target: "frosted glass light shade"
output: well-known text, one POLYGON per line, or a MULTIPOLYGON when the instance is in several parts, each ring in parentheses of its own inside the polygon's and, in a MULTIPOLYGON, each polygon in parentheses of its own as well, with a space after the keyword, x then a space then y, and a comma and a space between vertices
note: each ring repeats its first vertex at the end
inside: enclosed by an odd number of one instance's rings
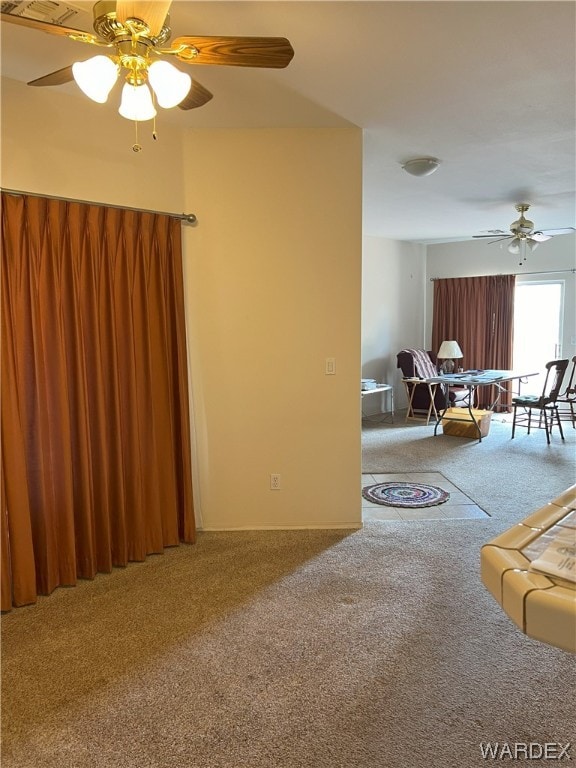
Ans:
POLYGON ((427 176, 435 172, 440 165, 440 161, 436 158, 428 157, 418 158, 409 160, 402 165, 402 168, 411 175, 419 177, 427 176))
POLYGON ((77 62, 72 65, 72 70, 73 76, 77 84, 84 93, 91 99, 99 103, 105 103, 111 90, 115 84, 118 77, 118 67, 111 59, 103 55, 98 55, 83 62, 77 62))
POLYGON ((520 243, 518 239, 514 238, 508 246, 507 250, 512 254, 516 254, 516 255, 520 253, 520 243))
POLYGON ((157 113, 152 102, 151 92, 146 84, 135 86, 128 83, 123 86, 121 103, 119 109, 119 114, 127 119, 135 121, 144 121, 149 120, 155 117, 157 113))
POLYGON ((148 79, 156 95, 159 106, 163 108, 171 108, 177 106, 187 95, 191 87, 191 77, 187 74, 182 72, 168 62, 164 61, 156 61, 150 65, 148 72, 148 79))

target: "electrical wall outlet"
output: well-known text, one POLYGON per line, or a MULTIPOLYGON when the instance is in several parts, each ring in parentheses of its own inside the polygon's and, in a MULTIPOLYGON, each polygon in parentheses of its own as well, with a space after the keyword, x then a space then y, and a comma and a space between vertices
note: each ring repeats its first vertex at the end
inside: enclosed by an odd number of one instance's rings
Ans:
POLYGON ((281 488, 281 478, 280 474, 274 473, 273 472, 270 476, 270 489, 273 490, 280 490, 281 488))
POLYGON ((336 371, 336 363, 335 358, 326 358, 325 363, 325 375, 335 375, 336 371))

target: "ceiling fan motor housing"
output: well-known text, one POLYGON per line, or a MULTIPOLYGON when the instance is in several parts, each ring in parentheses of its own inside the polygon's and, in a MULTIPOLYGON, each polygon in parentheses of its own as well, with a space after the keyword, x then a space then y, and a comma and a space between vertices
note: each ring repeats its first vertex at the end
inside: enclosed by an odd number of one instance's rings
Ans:
POLYGON ((140 86, 148 80, 149 54, 152 49, 167 42, 171 35, 171 30, 168 25, 170 19, 167 15, 161 30, 153 36, 145 21, 139 19, 131 18, 124 23, 118 20, 116 10, 116 2, 112 0, 101 0, 94 5, 93 12, 94 16, 93 27, 97 35, 115 45, 118 56, 110 57, 128 71, 126 79, 132 86, 140 86))
POLYGON ((118 20, 116 13, 116 2, 112 0, 101 0, 94 5, 94 16, 93 28, 98 35, 109 42, 114 43, 132 39, 134 31, 138 33, 138 39, 147 43, 152 47, 160 46, 166 43, 172 34, 169 25, 169 17, 167 16, 161 29, 156 35, 152 34, 144 21, 134 19, 130 21, 130 27, 118 20))
POLYGON ((521 214, 519 219, 514 222, 510 225, 510 230, 513 234, 518 236, 530 234, 534 229, 534 223, 531 221, 525 218, 524 213, 529 209, 530 205, 524 203, 516 205, 516 210, 521 214))

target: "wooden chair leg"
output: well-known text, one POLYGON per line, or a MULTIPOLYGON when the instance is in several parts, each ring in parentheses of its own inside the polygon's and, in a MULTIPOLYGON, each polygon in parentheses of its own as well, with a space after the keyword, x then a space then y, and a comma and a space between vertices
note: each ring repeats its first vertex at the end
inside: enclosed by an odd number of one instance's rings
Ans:
POLYGON ((557 406, 555 406, 551 415, 551 418, 553 422, 554 413, 555 413, 560 433, 562 441, 563 439, 564 441, 564 436, 560 418, 557 406))
POLYGON ((546 408, 545 410, 545 407, 540 413, 540 415, 541 419, 543 415, 544 420, 547 443, 550 444, 550 438, 551 424, 549 428, 549 425, 546 408))

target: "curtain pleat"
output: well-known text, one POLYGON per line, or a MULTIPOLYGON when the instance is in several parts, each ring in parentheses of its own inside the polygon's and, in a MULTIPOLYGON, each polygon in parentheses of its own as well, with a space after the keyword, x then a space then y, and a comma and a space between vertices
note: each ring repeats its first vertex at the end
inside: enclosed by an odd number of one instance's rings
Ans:
MULTIPOLYGON (((456 339, 464 354, 463 361, 459 361, 466 369, 510 370, 512 366, 513 344, 513 327, 515 275, 491 275, 476 277, 437 279, 434 283, 434 300, 432 338, 433 349, 438 350, 443 340, 456 339)), ((486 407, 494 401, 497 395, 496 387, 480 387, 477 391, 479 407, 486 407)), ((506 383, 506 391, 501 394, 499 405, 503 408, 509 408, 511 401, 510 385, 506 383)))
POLYGON ((112 569, 195 537, 192 495, 188 394, 180 231, 180 222, 167 216, 24 196, 2 195, 2 537, 2 609, 35 601, 35 596, 112 569))

